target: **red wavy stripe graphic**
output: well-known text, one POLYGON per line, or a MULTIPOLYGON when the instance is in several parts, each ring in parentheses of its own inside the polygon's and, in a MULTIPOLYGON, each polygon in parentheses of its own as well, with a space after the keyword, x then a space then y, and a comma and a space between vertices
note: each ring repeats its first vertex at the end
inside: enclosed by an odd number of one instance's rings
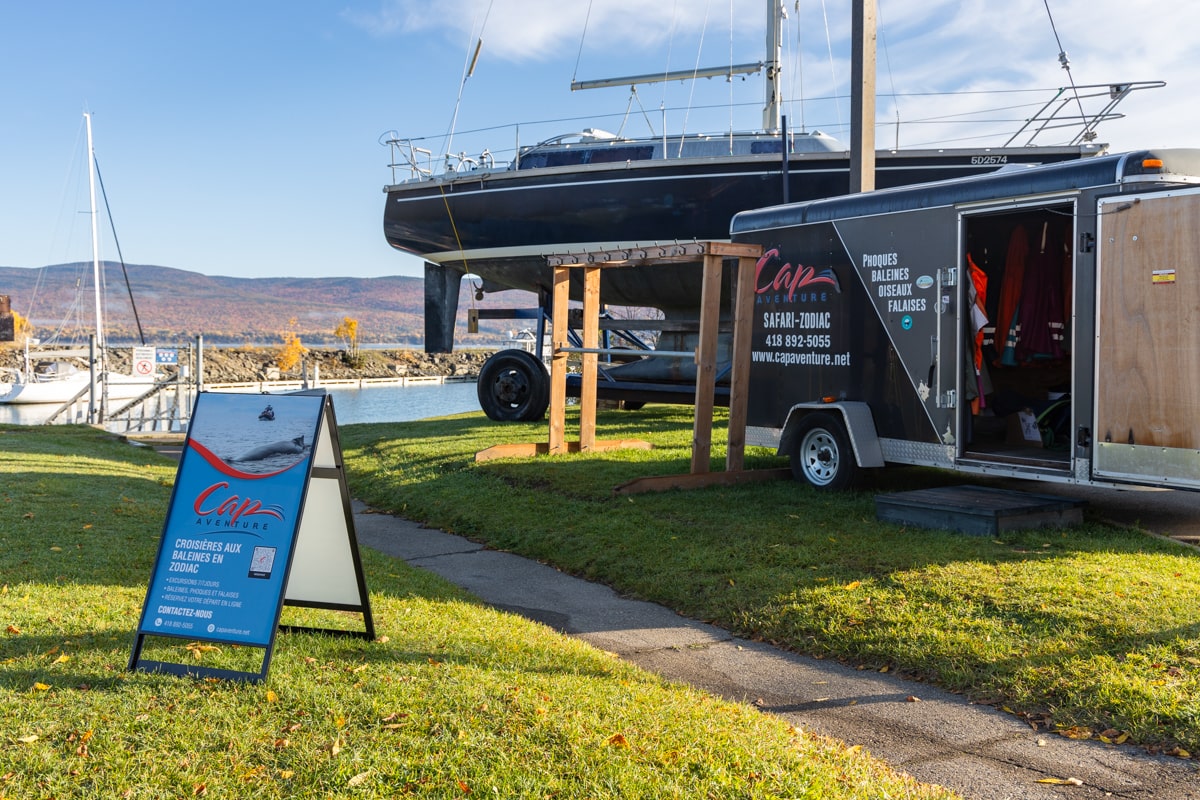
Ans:
POLYGON ((241 479, 254 480, 272 477, 284 473, 298 465, 296 464, 273 472, 263 473, 250 473, 239 470, 231 466, 202 444, 194 439, 189 439, 189 446, 209 463, 214 469, 225 475, 241 479))

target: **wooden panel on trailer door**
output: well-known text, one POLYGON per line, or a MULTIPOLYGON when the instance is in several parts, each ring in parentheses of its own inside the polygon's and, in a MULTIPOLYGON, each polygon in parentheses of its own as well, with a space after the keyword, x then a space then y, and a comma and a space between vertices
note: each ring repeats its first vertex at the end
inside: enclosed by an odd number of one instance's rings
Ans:
POLYGON ((1156 194, 1114 197, 1099 203, 1099 288, 1097 330, 1096 418, 1094 472, 1129 479, 1141 475, 1173 485, 1200 486, 1200 308, 1200 190, 1192 189, 1156 194))

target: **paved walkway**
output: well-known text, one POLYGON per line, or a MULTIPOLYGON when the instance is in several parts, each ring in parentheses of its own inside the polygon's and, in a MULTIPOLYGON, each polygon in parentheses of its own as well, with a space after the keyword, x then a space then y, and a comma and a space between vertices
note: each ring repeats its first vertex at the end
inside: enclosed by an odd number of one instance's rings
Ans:
POLYGON ((752 703, 802 729, 860 745, 893 766, 925 782, 947 786, 974 800, 1039 800, 1043 798, 1154 798, 1164 800, 1200 800, 1200 768, 1194 761, 1148 756, 1140 749, 1073 740, 1034 730, 1014 717, 927 685, 783 652, 763 644, 735 638, 722 629, 687 619, 659 605, 623 599, 606 587, 573 578, 549 567, 389 515, 372 513, 356 503, 355 526, 360 543, 433 572, 462 587, 493 606, 534 619, 663 676, 733 700, 752 703), (1036 782, 1044 778, 1077 779, 1083 785, 1051 785, 1036 782))

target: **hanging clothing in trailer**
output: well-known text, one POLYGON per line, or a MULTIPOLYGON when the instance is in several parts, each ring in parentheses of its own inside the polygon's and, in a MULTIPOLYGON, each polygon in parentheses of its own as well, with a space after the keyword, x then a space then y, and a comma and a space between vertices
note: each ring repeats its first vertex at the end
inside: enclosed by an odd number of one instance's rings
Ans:
POLYGON ((1007 366, 1016 366, 1016 348, 1019 335, 1019 309, 1023 287, 1026 260, 1028 256, 1028 237, 1023 226, 1017 226, 1010 235, 1001 285, 998 311, 996 321, 996 349, 1001 352, 1000 363, 1007 366))
POLYGON ((1025 267, 1018 314, 1020 327, 1016 351, 1017 362, 1023 362, 1038 358, 1061 358, 1065 354, 1062 344, 1065 325, 1063 310, 1063 270, 1061 230, 1044 221, 1035 245, 1031 248, 1025 267))
POLYGON ((986 305, 988 278, 984 270, 976 264, 971 254, 967 253, 967 260, 971 281, 967 288, 970 307, 970 328, 972 335, 972 345, 967 358, 967 367, 973 378, 965 388, 967 396, 970 400, 973 414, 978 414, 986 405, 986 395, 991 393, 992 389, 983 356, 984 329, 988 324, 986 305))

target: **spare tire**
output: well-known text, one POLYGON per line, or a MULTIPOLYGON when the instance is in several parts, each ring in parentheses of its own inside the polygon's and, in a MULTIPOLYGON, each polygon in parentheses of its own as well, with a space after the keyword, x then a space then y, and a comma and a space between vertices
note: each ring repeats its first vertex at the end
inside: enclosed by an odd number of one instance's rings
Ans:
POLYGON ((501 422, 536 421, 543 418, 549 403, 549 375, 544 365, 532 354, 520 349, 506 349, 498 352, 489 357, 480 370, 477 387, 477 395, 482 409, 490 419, 501 422))

